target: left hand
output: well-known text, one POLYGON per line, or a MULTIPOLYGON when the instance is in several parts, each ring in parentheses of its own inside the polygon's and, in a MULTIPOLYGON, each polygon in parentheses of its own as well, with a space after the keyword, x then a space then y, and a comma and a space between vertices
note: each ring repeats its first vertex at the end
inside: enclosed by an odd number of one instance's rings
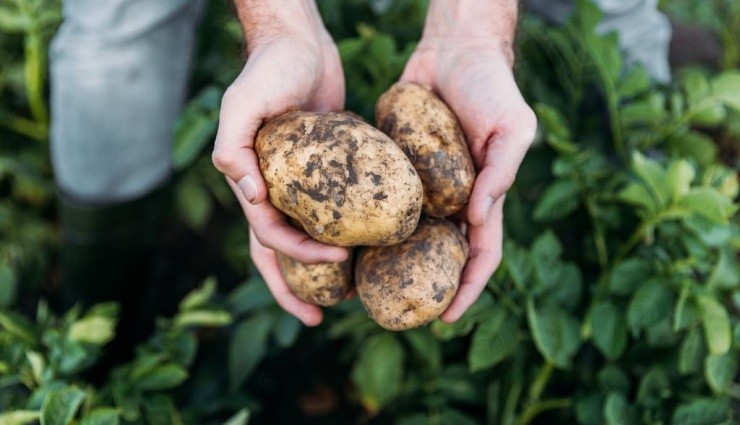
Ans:
POLYGON ((462 273, 460 287, 451 304, 441 316, 442 320, 449 323, 457 320, 478 298, 501 261, 503 234, 503 206, 506 192, 514 182, 519 167, 536 133, 536 116, 524 100, 515 81, 512 70, 512 53, 503 46, 482 38, 460 38, 430 37, 421 41, 406 66, 400 81, 412 82, 429 87, 442 98, 457 116, 465 135, 478 173, 467 209, 464 215, 470 247, 470 255, 462 273))

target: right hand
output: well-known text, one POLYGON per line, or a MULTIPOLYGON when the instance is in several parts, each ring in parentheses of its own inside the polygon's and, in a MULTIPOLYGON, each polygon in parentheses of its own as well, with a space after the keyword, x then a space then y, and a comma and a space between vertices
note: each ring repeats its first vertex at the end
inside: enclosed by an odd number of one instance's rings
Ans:
POLYGON ((292 34, 278 36, 252 48, 247 62, 241 73, 226 91, 222 100, 219 126, 212 158, 215 167, 223 173, 239 201, 250 225, 250 250, 252 258, 278 303, 286 310, 307 325, 316 325, 321 322, 322 314, 320 308, 303 302, 290 292, 280 273, 275 252, 279 251, 304 263, 339 262, 347 258, 349 250, 319 243, 303 232, 292 227, 285 216, 267 200, 267 187, 262 177, 254 148, 254 140, 261 125, 266 120, 293 109, 313 111, 338 111, 344 109, 344 79, 338 52, 328 33, 323 33, 314 41, 292 34))

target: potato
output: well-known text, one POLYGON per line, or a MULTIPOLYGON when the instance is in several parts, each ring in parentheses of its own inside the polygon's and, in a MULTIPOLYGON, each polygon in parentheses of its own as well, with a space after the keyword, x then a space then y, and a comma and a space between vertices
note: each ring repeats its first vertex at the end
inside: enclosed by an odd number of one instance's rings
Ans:
POLYGON ((423 213, 436 217, 445 217, 460 211, 468 202, 475 178, 475 170, 465 137, 453 112, 431 91, 419 85, 411 83, 397 83, 379 98, 375 110, 378 128, 391 137, 401 148, 411 161, 419 174, 423 184, 424 192, 423 213))
POLYGON ((314 113, 293 111, 266 122, 259 132, 255 144, 261 171, 268 187, 269 199, 278 209, 297 220, 311 237, 323 243, 339 246, 372 245, 392 245, 404 240, 412 234, 419 220, 423 198, 423 191, 420 178, 408 159, 395 143, 384 134, 367 123, 342 113, 314 113))
POLYGON ((280 270, 289 288, 298 298, 309 303, 324 306, 332 306, 341 302, 352 287, 352 254, 345 262, 333 263, 305 264, 279 252, 277 254, 280 270))
POLYGON ((456 226, 445 219, 431 218, 422 218, 417 229, 411 237, 402 243, 389 247, 371 247, 361 248, 357 255, 355 274, 355 282, 359 297, 370 317, 383 327, 390 330, 405 330, 425 325, 440 315, 449 305, 457 291, 462 270, 466 262, 469 250, 467 242, 456 226))

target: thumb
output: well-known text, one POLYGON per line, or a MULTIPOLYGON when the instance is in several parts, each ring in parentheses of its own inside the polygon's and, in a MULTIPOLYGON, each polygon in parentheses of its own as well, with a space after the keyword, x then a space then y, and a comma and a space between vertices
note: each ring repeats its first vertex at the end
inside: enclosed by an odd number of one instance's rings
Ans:
POLYGON ((249 93, 249 85, 241 82, 239 86, 233 85, 227 89, 222 99, 218 129, 212 156, 213 163, 216 168, 237 184, 246 199, 254 205, 263 202, 267 196, 267 188, 260 172, 257 156, 253 148, 255 138, 264 118, 258 102, 249 93))

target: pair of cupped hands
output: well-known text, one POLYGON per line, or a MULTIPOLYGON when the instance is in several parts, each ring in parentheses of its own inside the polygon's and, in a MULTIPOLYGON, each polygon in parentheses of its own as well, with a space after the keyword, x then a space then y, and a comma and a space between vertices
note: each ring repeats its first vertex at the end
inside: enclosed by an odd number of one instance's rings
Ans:
MULTIPOLYGON (((308 326, 318 325, 323 317, 321 309, 298 298, 290 291, 280 272, 276 250, 305 263, 338 262, 345 260, 349 254, 349 249, 322 244, 289 224, 286 216, 271 204, 253 147, 257 132, 265 120, 295 108, 310 111, 340 111, 344 109, 345 93, 344 76, 338 51, 328 32, 323 30, 315 40, 289 35, 279 36, 250 47, 248 60, 243 70, 223 96, 219 126, 212 159, 217 169, 224 173, 242 208, 250 225, 250 251, 252 259, 279 305, 308 326)), ((522 97, 512 74, 513 54, 493 41, 478 38, 462 39, 430 37, 421 40, 399 80, 428 86, 442 98, 458 117, 476 166, 477 176, 468 207, 459 216, 470 245, 470 254, 461 276, 460 287, 453 301, 440 318, 446 322, 454 322, 476 301, 502 259, 503 207, 506 192, 513 183, 520 164, 535 135, 537 118, 522 97)))

